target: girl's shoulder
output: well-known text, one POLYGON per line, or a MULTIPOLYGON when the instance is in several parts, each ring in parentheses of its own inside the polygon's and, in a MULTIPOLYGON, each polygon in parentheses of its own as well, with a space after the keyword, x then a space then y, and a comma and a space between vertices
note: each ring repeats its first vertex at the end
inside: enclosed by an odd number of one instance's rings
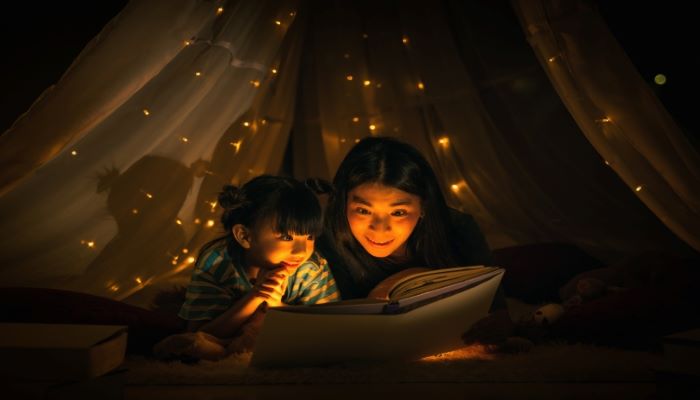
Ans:
POLYGON ((313 252, 309 259, 303 263, 298 269, 298 271, 309 272, 309 271, 314 272, 322 272, 328 268, 328 261, 317 252, 313 252))
POLYGON ((197 263, 195 267, 196 270, 212 272, 222 266, 225 266, 231 263, 231 259, 228 253, 226 241, 222 240, 211 244, 203 248, 197 260, 197 263))

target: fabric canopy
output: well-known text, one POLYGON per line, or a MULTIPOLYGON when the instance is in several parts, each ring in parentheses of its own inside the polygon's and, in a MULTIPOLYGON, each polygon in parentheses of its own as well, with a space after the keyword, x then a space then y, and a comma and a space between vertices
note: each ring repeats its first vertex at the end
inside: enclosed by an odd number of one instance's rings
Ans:
POLYGON ((560 32, 559 25, 538 19, 548 2, 514 2, 523 28, 510 8, 460 2, 232 1, 131 1, 87 46, 66 73, 0 139, 0 231, 0 281, 5 285, 60 287, 120 298, 191 267, 198 247, 220 234, 216 194, 224 183, 240 184, 261 173, 289 173, 295 176, 331 178, 343 156, 358 139, 370 135, 396 136, 415 145, 434 165, 451 205, 475 216, 492 247, 553 241, 574 243, 607 260, 647 248, 687 255, 698 249, 698 156, 642 81, 611 36, 586 3, 568 13, 566 27, 584 23, 588 30, 560 32), (552 35, 564 37, 565 50, 549 41, 552 35), (594 58, 589 46, 600 46, 607 56, 594 58), (553 57, 573 64, 568 70, 548 60, 553 57), (612 91, 601 90, 618 77, 622 82, 612 91), (611 114, 616 127, 597 121, 611 114))

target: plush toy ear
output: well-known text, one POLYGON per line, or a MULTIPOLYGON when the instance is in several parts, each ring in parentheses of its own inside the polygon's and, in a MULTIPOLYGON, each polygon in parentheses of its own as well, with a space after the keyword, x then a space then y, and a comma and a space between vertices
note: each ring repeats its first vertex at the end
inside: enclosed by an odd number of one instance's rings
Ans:
POLYGON ((245 226, 241 224, 237 224, 232 227, 232 233, 234 238, 239 244, 239 245, 245 249, 250 249, 251 245, 251 233, 249 229, 245 226))

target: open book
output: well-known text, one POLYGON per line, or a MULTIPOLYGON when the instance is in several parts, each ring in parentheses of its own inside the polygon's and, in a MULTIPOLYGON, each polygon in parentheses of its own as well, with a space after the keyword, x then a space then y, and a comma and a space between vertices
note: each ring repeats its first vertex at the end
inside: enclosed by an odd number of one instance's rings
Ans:
POLYGON ((268 310, 263 327, 257 339, 250 366, 306 366, 351 361, 371 361, 413 359, 454 349, 463 346, 461 337, 474 323, 487 315, 505 269, 497 267, 471 266, 431 270, 384 280, 373 292, 374 298, 350 300, 311 306, 287 306, 268 310))

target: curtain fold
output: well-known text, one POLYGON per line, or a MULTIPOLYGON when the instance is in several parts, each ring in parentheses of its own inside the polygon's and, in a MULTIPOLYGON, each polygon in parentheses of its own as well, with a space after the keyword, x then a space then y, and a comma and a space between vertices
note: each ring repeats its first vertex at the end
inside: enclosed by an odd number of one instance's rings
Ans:
MULTIPOLYGON (((88 47, 56 86, 67 97, 74 94, 79 100, 69 101, 58 95, 45 96, 23 119, 28 132, 12 131, 8 138, 26 146, 39 143, 26 137, 48 137, 57 151, 40 157, 26 156, 34 165, 28 174, 0 197, 0 229, 11 234, 0 243, 0 277, 4 285, 34 285, 67 288, 121 299, 142 287, 192 264, 191 242, 219 230, 216 197, 222 183, 265 172, 277 172, 291 122, 298 63, 292 43, 301 41, 300 31, 288 36, 296 16, 296 3, 267 1, 195 2, 131 2, 88 47), (269 128, 241 124, 250 113, 270 117, 269 128), (221 138, 233 132, 241 142, 236 146, 221 138), (279 73, 271 72, 284 59, 287 64, 279 73), (107 59, 122 60, 106 70, 107 59), (285 45, 288 55, 281 54, 285 40, 293 42, 285 45), (205 182, 217 180, 216 190, 205 182)), ((8 182, 17 182, 17 173, 2 171, 8 182)))
POLYGON ((517 0, 513 3, 522 25, 523 29, 543 68, 584 135, 610 166, 647 207, 672 231, 696 250, 700 249, 700 157, 644 80, 639 75, 591 3, 587 1, 533 1, 517 0))

